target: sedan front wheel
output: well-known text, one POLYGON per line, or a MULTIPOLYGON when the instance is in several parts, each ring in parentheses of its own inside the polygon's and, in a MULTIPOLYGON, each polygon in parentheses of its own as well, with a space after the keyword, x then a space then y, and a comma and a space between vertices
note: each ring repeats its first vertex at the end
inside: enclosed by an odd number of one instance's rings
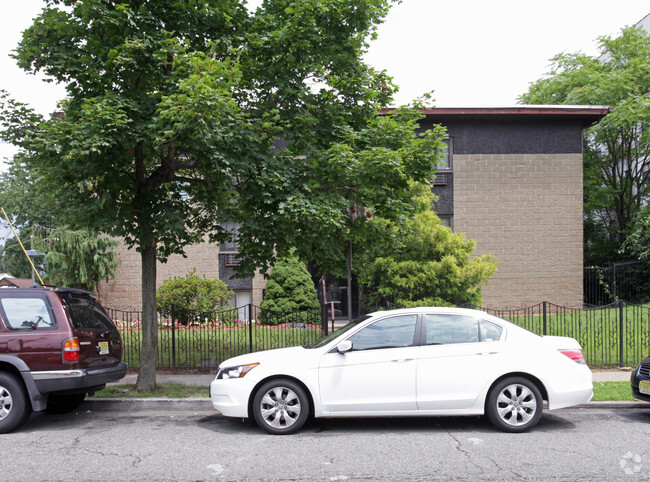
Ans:
POLYGON ((496 384, 489 392, 486 407, 486 412, 490 421, 498 428, 504 431, 514 433, 524 432, 537 424, 542 415, 543 407, 543 399, 540 391, 534 383, 527 379, 520 377, 511 377, 503 380, 496 384))
POLYGON ((285 379, 276 379, 263 384, 255 395, 253 403, 253 415, 259 427, 272 434, 291 434, 296 432, 304 425, 309 413, 309 402, 306 393, 302 387, 293 381, 285 379))

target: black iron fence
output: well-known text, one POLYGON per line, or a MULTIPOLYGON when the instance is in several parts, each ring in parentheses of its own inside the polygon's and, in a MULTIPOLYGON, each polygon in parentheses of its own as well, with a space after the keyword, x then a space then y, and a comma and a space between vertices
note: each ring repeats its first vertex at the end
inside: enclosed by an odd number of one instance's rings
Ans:
POLYGON ((612 264, 607 267, 588 267, 584 269, 583 284, 584 304, 588 306, 604 306, 622 300, 637 304, 650 302, 650 261, 646 260, 612 264))
MULTIPOLYGON (((318 314, 313 317, 307 317, 304 313, 274 316, 270 321, 274 324, 262 324, 258 322, 259 306, 247 305, 239 308, 207 313, 184 313, 179 317, 172 313, 169 317, 158 316, 158 354, 157 367, 173 369, 194 369, 215 371, 219 363, 231 357, 250 352, 290 346, 296 346, 313 344, 322 337, 321 321, 318 314)), ((109 314, 120 331, 124 346, 123 360, 135 369, 140 366, 142 335, 141 325, 142 315, 141 311, 130 311, 107 309, 109 314)))
POLYGON ((473 307, 505 319, 540 335, 565 336, 575 338, 581 345, 589 366, 629 366, 637 364, 650 353, 650 305, 643 306, 620 301, 608 305, 595 308, 581 309, 568 308, 545 302, 528 308, 509 310, 497 310, 477 307, 473 307))
MULTIPOLYGON (((265 325, 258 322, 259 307, 248 305, 240 308, 213 313, 194 313, 187 317, 160 317, 158 321, 158 368, 179 369, 193 369, 215 371, 220 362, 234 356, 255 351, 292 346, 313 344, 322 338, 324 332, 318 314, 312 320, 303 313, 273 317, 273 325, 265 325)), ((644 306, 618 301, 610 305, 589 309, 577 309, 564 307, 545 302, 524 309, 500 310, 477 307, 472 307, 501 317, 540 335, 568 336, 577 339, 583 348, 587 363, 591 366, 632 366, 650 354, 650 305, 644 306)), ((109 314, 120 329, 125 348, 124 360, 131 367, 140 367, 142 333, 140 324, 141 312, 108 309, 109 314)))

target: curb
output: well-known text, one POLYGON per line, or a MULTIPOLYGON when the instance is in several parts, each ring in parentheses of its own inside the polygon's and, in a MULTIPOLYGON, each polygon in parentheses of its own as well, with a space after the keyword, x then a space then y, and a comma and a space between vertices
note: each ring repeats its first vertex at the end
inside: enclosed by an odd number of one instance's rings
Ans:
MULTIPOLYGON (((173 398, 175 399, 163 398, 89 398, 84 401, 79 410, 94 411, 203 411, 218 412, 212 407, 211 399, 173 398)), ((566 408, 597 409, 650 409, 650 403, 645 402, 625 401, 603 401, 601 402, 590 402, 572 407, 566 408)))
POLYGON ((213 407, 210 398, 201 399, 191 398, 89 398, 84 401, 78 410, 97 411, 207 411, 218 412, 213 407))
POLYGON ((646 402, 638 401, 593 401, 585 404, 579 405, 575 407, 567 407, 570 408, 584 408, 609 409, 650 409, 650 403, 646 402))

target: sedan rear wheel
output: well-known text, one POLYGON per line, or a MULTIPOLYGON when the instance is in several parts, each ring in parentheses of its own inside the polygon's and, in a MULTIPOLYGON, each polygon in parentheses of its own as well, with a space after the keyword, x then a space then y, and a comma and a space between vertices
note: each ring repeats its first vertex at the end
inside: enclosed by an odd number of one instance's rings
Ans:
POLYGON ((527 379, 519 377, 512 377, 503 380, 495 385, 489 392, 486 407, 486 412, 491 422, 498 428, 504 431, 516 433, 523 432, 536 425, 541 417, 543 409, 543 401, 541 393, 535 384, 527 379))
POLYGON ((295 433, 304 425, 309 413, 309 403, 307 395, 301 386, 294 382, 286 379, 278 379, 267 382, 256 392, 253 404, 253 415, 259 427, 272 434, 288 434, 295 433))

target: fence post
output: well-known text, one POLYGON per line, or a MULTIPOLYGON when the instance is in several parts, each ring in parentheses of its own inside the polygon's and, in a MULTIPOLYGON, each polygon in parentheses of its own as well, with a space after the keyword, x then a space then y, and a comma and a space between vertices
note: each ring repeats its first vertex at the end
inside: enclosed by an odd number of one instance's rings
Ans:
POLYGON ((547 303, 545 300, 543 303, 543 335, 547 335, 547 303))
POLYGON ((172 351, 172 367, 174 368, 176 367, 175 360, 175 305, 171 303, 171 325, 172 335, 171 339, 172 351))
POLYGON ((623 354, 624 346, 624 317, 623 302, 624 301, 620 300, 616 302, 618 302, 619 306, 619 354, 620 352, 619 358, 620 358, 619 362, 619 366, 622 367, 624 366, 624 352, 623 354))
MULTIPOLYGON (((253 353, 253 327, 252 318, 253 317, 249 316, 249 353, 253 353)), ((249 313, 252 312, 251 308, 253 307, 250 303, 248 306, 249 313)))

